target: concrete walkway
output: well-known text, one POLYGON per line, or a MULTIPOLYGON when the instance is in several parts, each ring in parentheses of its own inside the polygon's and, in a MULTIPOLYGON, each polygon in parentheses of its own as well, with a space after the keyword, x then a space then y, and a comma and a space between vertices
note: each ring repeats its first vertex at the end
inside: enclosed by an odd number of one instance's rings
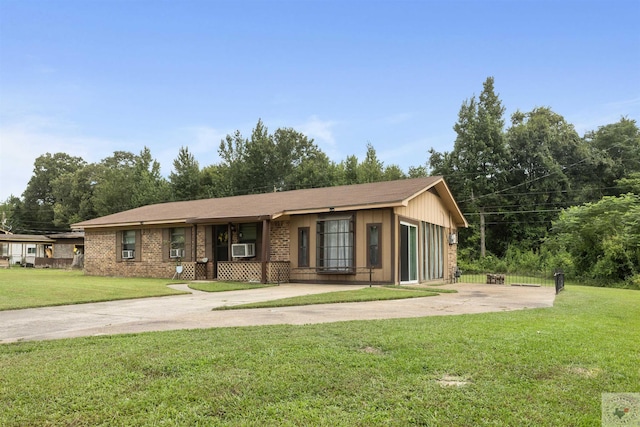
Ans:
POLYGON ((6 311, 0 311, 0 343, 141 332, 220 327, 289 324, 295 325, 355 320, 367 320, 481 313, 547 307, 552 307, 555 297, 555 289, 551 287, 517 287, 498 285, 458 284, 442 286, 459 292, 423 298, 355 303, 328 304, 294 307, 212 311, 215 307, 278 299, 287 297, 361 288, 365 286, 335 285, 283 284, 279 286, 249 290, 212 293, 191 290, 185 285, 173 285, 174 288, 191 292, 183 295, 6 311))

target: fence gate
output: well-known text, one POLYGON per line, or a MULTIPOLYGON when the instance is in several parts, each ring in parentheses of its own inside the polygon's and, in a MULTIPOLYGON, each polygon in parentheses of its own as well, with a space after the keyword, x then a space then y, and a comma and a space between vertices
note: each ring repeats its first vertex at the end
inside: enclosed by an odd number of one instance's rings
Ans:
POLYGON ((560 291, 564 290, 564 275, 563 270, 558 270, 554 273, 555 282, 556 296, 560 291))

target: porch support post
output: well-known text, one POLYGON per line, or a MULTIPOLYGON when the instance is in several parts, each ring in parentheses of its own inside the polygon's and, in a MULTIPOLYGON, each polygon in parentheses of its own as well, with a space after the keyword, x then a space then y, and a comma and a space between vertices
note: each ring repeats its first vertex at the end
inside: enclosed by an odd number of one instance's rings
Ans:
POLYGON ((267 218, 263 220, 262 233, 262 283, 264 284, 268 283, 267 270, 267 265, 270 259, 270 222, 267 218))
POLYGON ((396 251, 397 244, 396 243, 396 227, 398 223, 394 210, 390 207, 390 220, 391 242, 390 260, 391 262, 391 280, 392 284, 399 284, 399 279, 396 275, 396 267, 399 262, 399 257, 396 251))

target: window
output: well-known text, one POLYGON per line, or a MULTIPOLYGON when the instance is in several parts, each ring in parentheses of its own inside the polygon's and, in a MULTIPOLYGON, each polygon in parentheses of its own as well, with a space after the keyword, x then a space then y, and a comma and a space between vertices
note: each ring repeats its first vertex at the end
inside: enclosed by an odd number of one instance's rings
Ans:
POLYGON ((381 247, 380 243, 381 239, 381 224, 367 224, 367 246, 368 250, 367 255, 367 266, 370 268, 382 268, 381 247))
POLYGON ((327 219, 317 221, 317 267, 319 271, 331 273, 354 273, 354 232, 353 219, 350 215, 349 217, 327 219))
POLYGON ((126 259, 127 258, 134 258, 135 253, 136 239, 136 232, 133 230, 126 230, 128 231, 123 231, 122 236, 122 257, 126 259))
POLYGON ((422 280, 432 280, 444 278, 444 255, 445 251, 444 240, 445 235, 443 227, 422 221, 422 252, 423 256, 422 263, 422 280))
POLYGON ((256 223, 245 223, 239 225, 238 236, 240 243, 256 243, 258 234, 258 228, 256 223))
POLYGON ((298 229, 298 267, 309 267, 309 234, 310 230, 309 227, 302 227, 298 229))
POLYGON ((174 262, 178 261, 191 262, 193 257, 191 244, 192 240, 192 228, 188 227, 179 227, 175 228, 164 228, 162 231, 162 250, 161 248, 163 262, 174 262))
POLYGON ((28 247, 27 248, 27 255, 35 255, 36 253, 36 247, 34 246, 30 246, 28 247))
POLYGON ((141 249, 141 230, 126 230, 116 233, 116 261, 140 261, 142 252, 141 249))
POLYGON ((184 257, 185 247, 185 228, 172 228, 170 232, 170 258, 180 258, 184 257))

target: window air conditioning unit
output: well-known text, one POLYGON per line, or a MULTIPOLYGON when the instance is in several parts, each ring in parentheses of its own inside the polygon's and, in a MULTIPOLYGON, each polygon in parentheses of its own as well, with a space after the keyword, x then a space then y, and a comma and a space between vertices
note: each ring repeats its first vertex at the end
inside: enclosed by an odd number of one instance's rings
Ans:
POLYGON ((452 245, 457 244, 458 242, 458 238, 457 233, 451 233, 449 236, 449 244, 452 245))
POLYGON ((243 244, 232 244, 232 256, 237 258, 244 257, 255 257, 255 243, 245 243, 243 244))
POLYGON ((180 258, 184 257, 184 250, 182 249, 171 249, 170 252, 170 258, 180 258))
POLYGON ((134 257, 134 250, 123 250, 122 253, 122 258, 125 259, 133 259, 134 257))

